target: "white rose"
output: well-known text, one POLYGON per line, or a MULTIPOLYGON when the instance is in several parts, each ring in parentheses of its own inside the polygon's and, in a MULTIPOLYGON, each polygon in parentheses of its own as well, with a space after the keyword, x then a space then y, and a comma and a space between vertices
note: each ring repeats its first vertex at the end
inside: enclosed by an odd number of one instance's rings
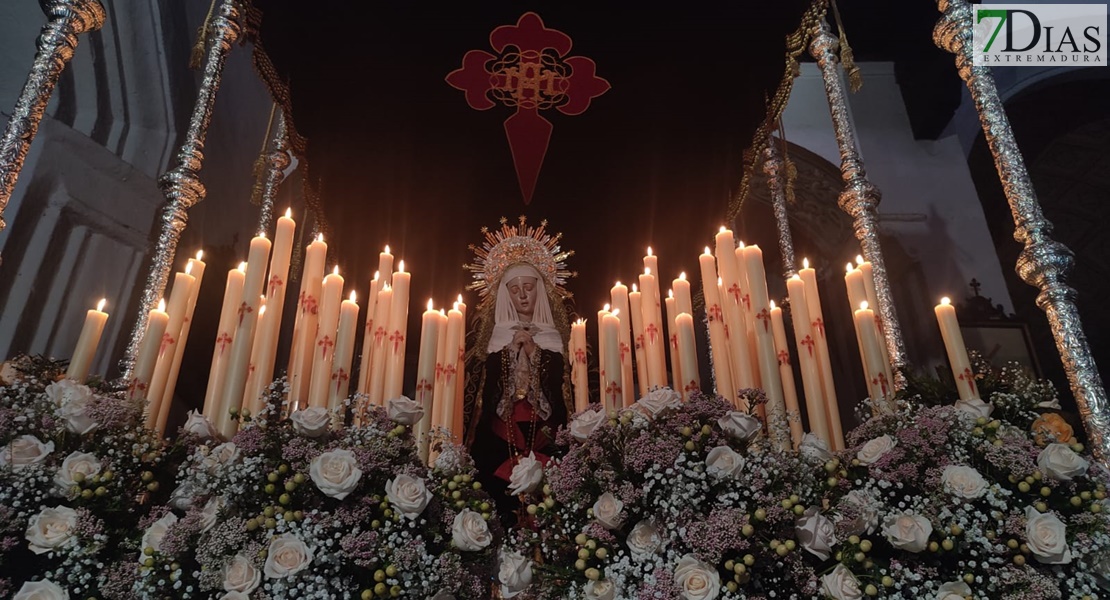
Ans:
POLYGON ((156 552, 159 551, 163 539, 170 526, 177 522, 178 518, 174 513, 170 512, 165 515, 149 527, 143 535, 140 547, 139 558, 140 565, 148 558, 145 553, 145 549, 149 548, 156 552))
POLYGON ((857 578, 842 564, 837 564, 833 570, 821 577, 823 594, 836 600, 861 600, 863 596, 857 578))
POLYGON ((978 398, 962 399, 956 401, 954 405, 957 411, 967 414, 974 418, 989 418, 994 409, 993 405, 978 398))
POLYGON ((622 501, 614 496, 612 493, 606 492, 599 497, 595 502, 592 508, 594 518, 604 527, 608 529, 615 529, 619 527, 623 518, 622 512, 624 505, 622 501))
POLYGON ((835 527, 832 521, 820 513, 816 507, 807 509, 804 515, 796 520, 795 531, 801 546, 806 550, 823 561, 828 559, 831 555, 832 546, 836 545, 835 527))
POLYGON ((972 590, 964 581, 954 581, 941 585, 934 600, 963 600, 967 597, 972 595, 972 590))
POLYGON ((322 436, 328 431, 331 420, 331 416, 328 410, 323 407, 312 407, 299 410, 293 412, 290 417, 296 432, 306 437, 315 438, 322 436))
POLYGON ((737 411, 731 411, 718 420, 719 426, 731 437, 741 440, 747 440, 751 438, 761 431, 762 425, 758 419, 745 413, 737 411))
POLYGON ((290 533, 285 533, 273 539, 270 543, 263 571, 266 576, 273 579, 283 578, 298 573, 310 565, 313 559, 314 553, 313 549, 309 547, 295 535, 290 533))
POLYGON ((492 536, 489 531, 488 525, 482 515, 470 509, 464 509, 454 518, 452 529, 452 538, 456 547, 464 551, 477 551, 488 547, 492 540, 492 536))
POLYGON ((51 441, 44 443, 32 435, 21 435, 0 448, 0 467, 10 466, 13 470, 18 471, 24 467, 42 462, 54 449, 54 443, 51 441))
POLYGON ((402 474, 387 482, 385 489, 387 497, 394 508, 404 516, 410 519, 415 519, 425 510, 433 495, 427 490, 425 482, 422 478, 402 474))
POLYGON ((976 469, 966 466, 949 465, 944 468, 941 479, 945 490, 952 495, 965 499, 974 499, 982 497, 988 488, 988 483, 976 469))
POLYGON ((233 591, 227 592, 224 595, 219 597, 219 600, 250 600, 250 597, 248 593, 241 592, 237 591, 233 591))
MULTIPOLYGON (((840 503, 845 505, 845 509, 849 510, 856 515, 854 519, 843 524, 845 530, 851 535, 873 534, 879 528, 879 513, 876 501, 866 492, 859 490, 852 490, 843 496, 840 503)), ((843 521, 839 517, 838 522, 843 521)))
POLYGON ((601 424, 605 422, 606 416, 602 410, 587 410, 576 416, 569 425, 569 430, 572 436, 579 442, 585 442, 591 433, 601 424))
POLYGON ((584 595, 587 600, 613 600, 616 596, 616 588, 611 580, 592 580, 587 582, 584 588, 584 595))
POLYGON ((644 414, 653 417, 668 409, 681 405, 681 395, 668 387, 659 387, 652 390, 645 396, 639 399, 635 404, 644 414))
POLYGON ((197 494, 195 485, 191 481, 187 480, 179 484, 171 493, 169 504, 178 510, 187 511, 192 507, 195 498, 197 494))
POLYGON ((742 472, 745 462, 744 458, 739 454, 726 445, 714 447, 709 453, 704 461, 707 467, 707 473, 717 479, 738 478, 742 472))
POLYGON ((77 523, 77 514, 75 510, 64 506, 59 506, 55 508, 45 508, 37 514, 31 517, 25 535, 29 543, 29 549, 37 555, 56 550, 62 547, 74 537, 73 531, 77 523))
POLYGON ((202 467, 210 473, 216 472, 218 468, 227 465, 237 462, 240 456, 240 451, 234 443, 229 441, 220 444, 208 451, 202 462, 202 467))
POLYGON ((208 500, 202 509, 200 517, 202 532, 208 532, 216 523, 219 512, 225 508, 226 504, 226 498, 220 496, 208 500))
POLYGON ((100 473, 102 467, 99 459, 95 455, 88 453, 74 452, 65 458, 54 477, 55 486, 64 495, 68 494, 71 488, 87 478, 91 477, 100 473))
POLYGON ((933 529, 929 520, 922 516, 905 512, 887 516, 883 524, 883 533, 887 539, 894 547, 914 553, 923 552, 928 544, 928 539, 933 529))
POLYGON ((79 434, 86 434, 97 428, 97 423, 87 416, 87 412, 90 403, 94 398, 91 389, 70 379, 63 379, 47 386, 45 393, 54 403, 57 408, 58 416, 65 421, 67 430, 79 434))
POLYGON ((884 435, 877 438, 870 440, 861 447, 857 454, 857 458, 862 465, 869 465, 873 464, 889 451, 894 448, 896 444, 895 440, 888 435, 884 435))
POLYGON ((1026 507, 1027 522, 1026 529, 1026 538, 1029 549, 1034 555, 1038 562, 1045 564, 1067 564, 1071 562, 1072 558, 1066 539, 1066 525, 1053 513, 1041 513, 1032 507, 1026 507))
POLYGON ((18 592, 14 596, 13 600, 69 600, 69 595, 67 591, 58 585, 49 580, 43 580, 32 582, 25 582, 18 592))
POLYGON ((387 401, 387 412, 390 419, 402 425, 412 425, 420 421, 424 414, 424 409, 420 404, 405 396, 401 396, 387 401))
POLYGON ((1089 462, 1073 451, 1068 445, 1060 443, 1051 443, 1040 452, 1037 461, 1038 467, 1048 476, 1061 481, 1070 481, 1077 477, 1081 477, 1085 475, 1089 467, 1089 462))
POLYGON ((543 466, 541 462, 535 458, 534 452, 530 452, 529 456, 521 458, 512 470, 508 490, 512 494, 528 494, 538 488, 543 478, 543 466))
POLYGON ((811 433, 806 433, 803 439, 799 446, 799 453, 808 461, 814 463, 823 464, 832 459, 833 455, 826 441, 811 433))
POLYGON ((714 600, 719 595, 721 586, 718 572, 716 568, 701 561, 691 554, 687 554, 680 559, 674 573, 675 584, 679 587, 681 596, 685 600, 714 600))
POLYGON ((503 547, 499 553, 498 580, 501 586, 501 597, 507 599, 515 597, 523 592, 530 586, 533 577, 532 568, 532 562, 516 551, 505 551, 503 547))
POLYGON ((342 500, 356 488, 362 476, 362 472, 358 467, 356 458, 352 451, 344 449, 338 449, 322 453, 311 461, 309 472, 310 477, 321 492, 330 497, 342 500))
POLYGON ((237 592, 248 594, 257 588, 261 581, 261 573, 248 559, 241 555, 237 555, 223 567, 223 589, 228 592, 237 592))
POLYGON ((195 410, 189 411, 187 420, 183 428, 183 432, 195 435, 203 439, 215 438, 218 434, 214 427, 206 417, 201 413, 195 410))
POLYGON ((643 562, 651 558, 662 546, 662 539, 661 532, 655 524, 647 519, 636 524, 628 535, 627 542, 632 559, 638 562, 643 562))

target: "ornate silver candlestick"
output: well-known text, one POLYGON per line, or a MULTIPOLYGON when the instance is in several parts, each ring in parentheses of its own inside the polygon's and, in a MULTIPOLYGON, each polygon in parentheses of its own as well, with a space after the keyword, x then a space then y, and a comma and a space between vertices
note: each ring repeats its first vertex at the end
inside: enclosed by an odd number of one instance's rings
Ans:
POLYGON ((787 209, 787 200, 785 174, 785 163, 778 145, 782 141, 770 135, 764 153, 763 171, 767 176, 774 215, 778 231, 778 238, 783 265, 783 277, 788 279, 797 273, 795 259, 794 250, 787 209))
POLYGON ((285 178, 285 170, 291 162, 287 146, 287 134, 283 112, 278 111, 272 135, 269 141, 269 152, 265 153, 265 169, 261 183, 261 191, 259 201, 260 211, 257 235, 268 234, 273 222, 273 205, 278 189, 285 178))
POLYGON ((79 34, 99 29, 105 21, 105 10, 98 0, 46 0, 41 3, 48 20, 37 39, 37 50, 29 73, 0 142, 0 231, 6 226, 3 216, 28 152, 60 74, 74 54, 79 34))
POLYGON ((161 220, 162 226, 142 295, 138 314, 125 355, 120 364, 123 377, 129 378, 144 333, 149 313, 163 295, 172 266, 180 236, 187 223, 187 210, 205 197, 206 191, 198 176, 202 166, 204 143, 227 55, 240 34, 239 11, 236 0, 222 0, 219 10, 210 21, 209 42, 203 66, 203 75, 183 143, 177 155, 177 166, 163 175, 158 182, 167 202, 161 220))
POLYGON ((1036 303, 1046 313, 1070 386, 1078 405, 1095 456, 1105 464, 1110 457, 1110 403, 1084 333, 1075 301, 1076 292, 1064 281, 1074 262, 1072 251, 1049 237, 1053 226, 1044 217, 1022 157, 1017 145, 989 66, 976 66, 973 61, 972 7, 962 0, 940 0, 937 7, 943 14, 934 31, 934 40, 939 47, 953 53, 959 74, 966 84, 976 107, 988 145, 993 156, 1015 224, 1014 238, 1025 246, 1018 259, 1016 270, 1025 282, 1039 290, 1036 303))
POLYGON ((871 263, 880 315, 888 354, 894 371, 895 387, 900 390, 905 384, 905 377, 902 371, 906 364, 905 347, 881 250, 876 208, 881 198, 879 190, 868 179, 857 145, 857 140, 847 107, 844 85, 837 70, 838 61, 835 51, 838 41, 830 32, 827 24, 822 20, 815 29, 809 50, 820 66, 841 158, 841 172, 845 185, 838 202, 841 209, 852 217, 856 237, 860 241, 863 256, 871 263))

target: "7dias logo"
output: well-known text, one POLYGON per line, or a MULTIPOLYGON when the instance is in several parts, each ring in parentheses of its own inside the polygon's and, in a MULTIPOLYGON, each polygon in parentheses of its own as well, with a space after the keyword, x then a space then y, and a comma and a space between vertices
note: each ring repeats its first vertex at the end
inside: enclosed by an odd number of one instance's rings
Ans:
POLYGON ((982 4, 974 6, 975 22, 973 33, 974 65, 1020 66, 1045 66, 1055 64, 1083 66, 1103 66, 1107 64, 1107 4, 982 4))

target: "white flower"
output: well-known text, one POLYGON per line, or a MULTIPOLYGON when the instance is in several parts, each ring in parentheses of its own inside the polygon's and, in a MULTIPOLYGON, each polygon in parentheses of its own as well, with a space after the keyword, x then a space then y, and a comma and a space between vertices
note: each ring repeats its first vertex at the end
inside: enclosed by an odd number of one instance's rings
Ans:
POLYGON ((156 552, 159 551, 163 539, 170 526, 174 524, 178 521, 178 517, 174 513, 169 512, 153 524, 144 532, 140 546, 139 559, 140 565, 148 558, 144 551, 148 548, 156 552))
POLYGON ((498 580, 501 586, 501 597, 507 599, 512 598, 522 593, 530 586, 533 577, 532 568, 532 562, 516 551, 506 551, 503 547, 499 553, 498 580))
POLYGON ((725 415, 718 419, 718 424, 730 437, 741 440, 747 440, 751 438, 761 431, 762 425, 758 419, 745 413, 737 411, 730 411, 725 415))
POLYGON ((470 509, 464 509, 455 516, 452 528, 452 538, 456 547, 464 551, 477 551, 488 547, 492 540, 492 536, 489 531, 488 525, 482 515, 470 509))
POLYGON ((717 568, 700 561, 691 554, 687 554, 680 559, 674 571, 674 581, 679 588, 681 597, 685 600, 714 600, 719 595, 721 586, 717 568))
POLYGON ((857 458, 862 465, 870 465, 876 462, 889 451, 894 448, 896 444, 895 440, 888 435, 884 435, 877 438, 870 440, 861 447, 857 454, 857 458))
POLYGON ((639 399, 634 406, 636 407, 647 416, 653 417, 668 409, 676 407, 681 405, 681 395, 669 387, 659 387, 652 390, 645 396, 639 399))
POLYGON ((1077 477, 1081 477, 1085 475, 1089 467, 1089 462, 1073 451, 1068 445, 1060 443, 1051 443, 1040 452, 1037 461, 1038 467, 1048 476, 1061 481, 1070 481, 1077 477))
POLYGON ((289 416, 296 432, 306 437, 314 438, 319 437, 327 433, 331 420, 331 416, 326 408, 322 407, 311 407, 295 411, 289 416))
MULTIPOLYGON (((844 505, 844 509, 856 515, 854 519, 843 524, 844 529, 851 535, 873 534, 879 528, 879 515, 878 504, 873 497, 863 490, 851 490, 840 500, 840 504, 844 505)), ((838 522, 842 521, 843 517, 838 517, 838 522)))
POLYGON ((102 467, 99 459, 94 455, 89 453, 73 452, 64 459, 53 480, 58 490, 64 495, 68 494, 72 487, 88 478, 100 473, 102 467))
POLYGON ((1049 400, 1042 401, 1037 404, 1037 408, 1042 409, 1048 410, 1061 411, 1062 407, 1060 403, 1058 398, 1055 397, 1049 400))
POLYGON ((831 555, 832 546, 836 544, 835 527, 832 521, 820 513, 818 508, 812 506, 801 517, 796 520, 795 529, 798 540, 803 548, 823 561, 828 559, 831 555))
POLYGON ((619 527, 623 519, 622 513, 624 505, 622 501, 609 492, 605 492, 595 502, 592 508, 594 518, 604 527, 608 529, 614 529, 619 527))
POLYGON ((219 512, 225 508, 226 504, 226 500, 222 495, 208 500, 202 509, 200 517, 202 532, 208 532, 216 523, 219 512))
POLYGON ((75 510, 65 506, 59 506, 55 508, 45 508, 40 512, 30 518, 25 536, 29 543, 29 549, 36 554, 41 554, 59 549, 74 537, 73 531, 77 523, 77 514, 75 510))
POLYGON ((976 469, 966 466, 949 465, 944 468, 941 479, 945 490, 952 495, 965 499, 974 499, 982 497, 988 488, 988 483, 976 469))
POLYGON ((183 428, 184 432, 206 439, 217 437, 218 433, 208 419, 201 413, 195 410, 189 411, 187 420, 183 428))
POLYGON ((358 466, 356 457, 350 450, 342 449, 337 449, 320 454, 310 462, 309 473, 310 477, 321 492, 330 497, 342 500, 356 488, 362 476, 362 472, 358 466))
POLYGON ((90 403, 94 398, 91 389, 70 379, 63 379, 48 385, 44 392, 54 403, 59 417, 64 420, 68 431, 79 434, 87 434, 96 428, 98 424, 86 414, 90 403))
POLYGON ((744 457, 736 452, 726 445, 714 447, 707 455, 705 462, 707 468, 706 472, 717 479, 721 479, 730 478, 734 479, 739 477, 745 464, 744 457))
POLYGON ((883 534, 894 547, 915 553, 924 551, 928 544, 928 539, 933 529, 929 520, 922 516, 905 512, 888 515, 883 523, 883 534))
POLYGON ((800 454, 808 461, 813 463, 822 464, 832 459, 833 455, 826 441, 812 433, 807 433, 800 444, 799 449, 800 454))
POLYGON ((637 562, 643 562, 651 558, 661 548, 663 540, 660 531, 656 525, 649 520, 642 520, 634 526, 628 536, 627 542, 632 559, 637 562))
POLYGON ((427 489, 424 479, 405 474, 401 474, 388 481, 385 488, 387 497, 393 507, 405 517, 415 519, 421 514, 430 502, 432 495, 427 489))
POLYGON ((972 590, 965 582, 957 580, 943 584, 938 590, 935 600, 963 600, 967 597, 972 595, 972 590))
POLYGON ((0 468, 9 466, 16 471, 20 470, 24 467, 42 462, 54 449, 54 443, 50 441, 43 443, 32 435, 21 435, 0 448, 0 468))
POLYGON ((195 498, 197 494, 195 485, 190 480, 186 479, 175 488, 171 494, 169 501, 170 505, 179 510, 186 511, 192 507, 195 498))
POLYGON ((616 596, 616 588, 610 579, 604 580, 592 580, 587 582, 584 588, 584 593, 586 600, 613 600, 616 596))
POLYGON ((290 533, 285 533, 275 538, 270 542, 263 570, 266 577, 275 579, 282 578, 298 573, 310 565, 314 556, 314 550, 308 546, 295 535, 290 533))
POLYGON ((422 419, 424 415, 424 410, 422 406, 413 400, 404 395, 387 401, 387 412, 390 419, 402 425, 413 425, 422 419))
POLYGON ((228 592, 237 592, 248 594, 258 587, 261 581, 261 573, 248 559, 241 555, 237 555, 223 567, 223 589, 228 592))
POLYGON ((836 600, 861 600, 863 596, 857 578, 842 564, 837 564, 833 570, 821 577, 823 594, 836 600))
POLYGON ((601 424, 605 422, 606 416, 602 410, 587 410, 575 417, 569 425, 569 430, 572 436, 579 442, 585 442, 591 433, 601 424))
POLYGON ((1066 541, 1066 525, 1053 513, 1041 513, 1032 507, 1026 507, 1027 522, 1026 529, 1026 538, 1028 547, 1038 561, 1044 564, 1069 564, 1072 559, 1070 551, 1066 541))
POLYGON ((961 399, 956 401, 954 405, 957 411, 967 414, 974 418, 989 418, 994 409, 993 405, 978 398, 972 398, 967 400, 961 399))
POLYGON ((230 591, 219 597, 219 600, 250 600, 250 597, 248 593, 241 592, 237 591, 230 591))
POLYGON ((13 598, 13 600, 69 600, 69 595, 67 591, 50 580, 40 580, 42 581, 25 582, 13 598))
POLYGON ((512 494, 528 494, 538 488, 543 478, 543 464, 535 458, 534 452, 530 452, 529 456, 521 458, 517 464, 513 467, 510 478, 510 484, 507 490, 512 494))
POLYGON ((207 472, 214 473, 221 467, 236 463, 240 456, 240 449, 231 441, 222 443, 211 449, 205 456, 201 465, 207 472))

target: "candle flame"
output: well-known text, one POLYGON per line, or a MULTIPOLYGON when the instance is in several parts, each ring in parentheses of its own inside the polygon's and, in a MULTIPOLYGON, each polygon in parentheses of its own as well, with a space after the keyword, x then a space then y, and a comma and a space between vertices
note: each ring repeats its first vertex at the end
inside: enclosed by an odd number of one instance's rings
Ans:
POLYGON ((383 288, 382 291, 392 291, 392 289, 391 285, 387 282, 383 284, 383 288))
POLYGON ((445 309, 441 308, 439 311, 440 315, 446 318, 446 313, 445 309))
POLYGON ((609 312, 611 308, 611 306, 609 303, 605 303, 602 310, 609 312))
POLYGON ((860 309, 863 310, 867 310, 869 305, 867 301, 862 301, 860 304, 860 309))
POLYGON ((707 246, 705 246, 703 254, 706 255, 711 255, 710 248, 707 246))
POLYGON ((719 228, 719 233, 723 233, 726 231, 726 227, 723 225, 722 224, 719 228))
POLYGON ((461 305, 465 304, 464 303, 462 294, 460 292, 457 297, 457 303, 461 305))
POLYGON ((161 300, 160 298, 158 305, 157 310, 161 312, 164 312, 166 307, 166 303, 164 298, 162 298, 161 300))
POLYGON ((202 250, 198 250, 196 254, 195 260, 198 261, 202 261, 203 259, 204 251, 202 250))
POLYGON ((237 268, 237 270, 241 272, 245 272, 248 263, 245 261, 241 262, 240 262, 237 268))
POLYGON ((647 256, 653 256, 653 252, 651 246, 648 246, 647 249, 647 256))
POLYGON ((186 265, 184 271, 185 274, 191 274, 193 263, 192 261, 188 261, 186 265))
POLYGON ((291 211, 291 207, 289 207, 285 212, 284 216, 286 217, 284 218, 291 218, 292 213, 291 211))
POLYGON ((942 297, 939 302, 943 305, 948 305, 952 302, 951 301, 949 297, 942 297))
POLYGON ((405 271, 404 265, 404 261, 403 259, 399 261, 398 270, 399 273, 404 273, 405 271))
POLYGON ((741 240, 739 241, 738 242, 738 249, 742 249, 745 248, 745 243, 741 240))
POLYGON ((390 254, 390 247, 387 243, 384 248, 384 253, 386 254, 390 254))
POLYGON ((106 298, 102 298, 97 304, 96 309, 98 312, 102 312, 106 304, 106 298))
POLYGON ((316 241, 320 242, 324 242, 324 235, 323 233, 319 233, 317 236, 317 240, 316 241))
POLYGON ((668 298, 669 298, 673 299, 674 297, 673 289, 668 289, 668 298))
POLYGON ((857 265, 861 265, 865 262, 862 256, 858 254, 856 257, 856 261, 857 265))
POLYGON ((336 265, 333 270, 333 275, 339 275, 339 269, 338 265, 336 265))
POLYGON ((809 267, 809 263, 808 258, 803 258, 803 267, 804 269, 808 269, 809 267))
POLYGON ((621 283, 618 279, 615 283, 614 287, 618 287, 621 286, 621 283))
POLYGON ((769 300, 769 307, 771 310, 775 310, 776 306, 774 300, 769 300))
POLYGON ((801 280, 800 275, 799 275, 796 273, 790 277, 790 280, 801 280))
POLYGON ((619 315, 620 311, 619 309, 614 309, 611 314, 612 314, 612 316, 616 317, 619 315))
POLYGON ((427 309, 428 311, 432 311, 434 310, 433 303, 433 299, 429 298, 428 302, 427 303, 427 309))
POLYGON ((380 277, 380 271, 375 271, 373 276, 372 281, 378 281, 380 277))
POLYGON ((645 275, 651 275, 651 271, 650 267, 645 267, 644 272, 645 275))
POLYGON ((356 302, 356 293, 353 289, 350 293, 349 297, 349 301, 353 303, 356 302))
POLYGON ((846 264, 846 273, 849 274, 853 272, 854 268, 851 262, 850 262, 846 264))
POLYGON ((684 271, 679 273, 679 279, 685 281, 687 277, 686 278, 686 274, 684 271))

